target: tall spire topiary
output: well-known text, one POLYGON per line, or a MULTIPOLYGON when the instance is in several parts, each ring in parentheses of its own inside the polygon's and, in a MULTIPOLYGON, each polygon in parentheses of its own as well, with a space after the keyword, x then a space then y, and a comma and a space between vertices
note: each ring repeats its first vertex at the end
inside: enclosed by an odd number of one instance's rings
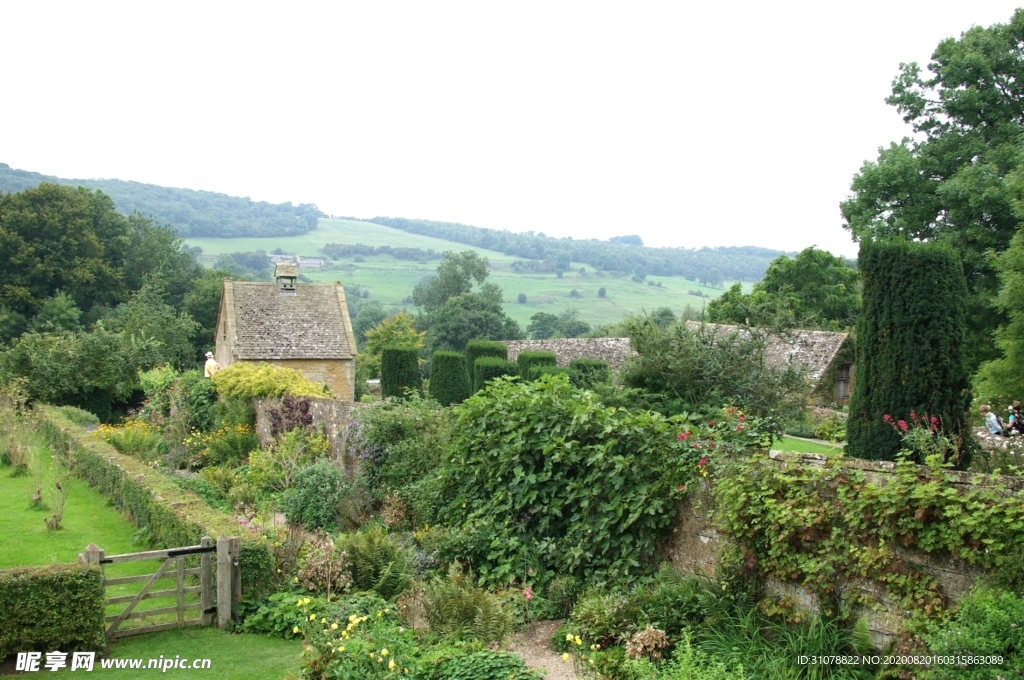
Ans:
POLYGON ((418 353, 415 348, 403 346, 389 346, 382 349, 381 362, 381 388, 382 396, 405 398, 407 389, 411 389, 422 392, 422 381, 418 364, 418 353))
POLYGON ((966 419, 971 400, 969 377, 965 364, 964 336, 967 289, 959 256, 949 246, 895 241, 862 242, 859 261, 863 285, 862 309, 857 324, 857 358, 848 424, 848 455, 871 460, 894 460, 901 447, 901 436, 894 423, 911 420, 911 413, 937 417, 942 433, 964 443, 959 458, 951 462, 962 469, 969 463, 972 441, 966 419))

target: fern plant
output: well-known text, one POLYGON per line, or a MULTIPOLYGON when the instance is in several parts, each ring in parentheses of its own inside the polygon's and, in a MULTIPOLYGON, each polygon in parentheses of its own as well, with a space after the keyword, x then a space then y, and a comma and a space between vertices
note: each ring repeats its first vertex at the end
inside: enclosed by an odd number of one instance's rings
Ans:
POLYGON ((367 530, 349 535, 341 541, 341 546, 349 555, 353 585, 357 590, 375 590, 381 597, 391 600, 409 585, 409 561, 405 549, 390 539, 384 531, 378 528, 372 528, 367 530))
POLYGON ((440 633, 483 642, 500 642, 509 631, 512 623, 510 614, 503 609, 499 597, 476 586, 471 573, 464 573, 459 563, 452 563, 445 578, 435 577, 426 590, 424 601, 424 611, 425 617, 432 630, 440 633))

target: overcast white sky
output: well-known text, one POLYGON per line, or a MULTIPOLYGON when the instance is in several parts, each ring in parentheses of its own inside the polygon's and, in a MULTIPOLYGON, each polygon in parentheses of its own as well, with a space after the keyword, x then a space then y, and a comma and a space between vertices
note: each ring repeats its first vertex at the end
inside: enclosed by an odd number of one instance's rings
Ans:
POLYGON ((639 233, 650 246, 754 245, 797 251, 813 244, 840 254, 856 254, 837 211, 855 172, 883 146, 909 132, 896 111, 884 103, 900 61, 927 62, 937 42, 971 27, 1009 21, 1016 3, 1006 0, 871 0, 854 3, 781 2, 333 2, 308 3, 147 2, 4 3, 0 15, 0 163, 62 177, 122 179, 221 192, 275 202, 313 202, 328 214, 421 218, 582 238, 639 233))

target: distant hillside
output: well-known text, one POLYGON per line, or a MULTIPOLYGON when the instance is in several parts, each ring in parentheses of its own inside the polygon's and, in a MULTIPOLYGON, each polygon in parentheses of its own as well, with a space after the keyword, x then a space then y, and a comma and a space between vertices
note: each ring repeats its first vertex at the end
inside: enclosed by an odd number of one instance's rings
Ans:
POLYGON ((96 179, 65 179, 12 168, 4 163, 0 163, 0 192, 15 192, 34 187, 43 182, 86 187, 101 190, 113 199, 119 211, 128 214, 136 211, 175 228, 181 236, 240 237, 299 235, 315 229, 319 218, 327 216, 314 205, 305 203, 294 207, 291 203, 273 204, 211 192, 171 188, 131 181, 96 179))
POLYGON ((539 262, 524 268, 528 271, 565 271, 572 262, 585 263, 604 271, 637 274, 642 279, 648 274, 659 276, 679 276, 708 285, 716 286, 727 280, 757 281, 763 277, 769 263, 787 252, 750 246, 691 249, 683 248, 653 248, 628 244, 641 241, 637 236, 625 236, 606 241, 590 239, 556 238, 530 232, 516 233, 460 224, 401 218, 375 217, 368 221, 401 230, 497 251, 539 262))

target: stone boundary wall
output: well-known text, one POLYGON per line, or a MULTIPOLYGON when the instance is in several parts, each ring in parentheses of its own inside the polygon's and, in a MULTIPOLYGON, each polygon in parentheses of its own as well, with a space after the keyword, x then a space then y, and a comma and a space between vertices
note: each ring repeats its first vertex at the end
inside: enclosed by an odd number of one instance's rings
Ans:
POLYGON ((508 347, 508 359, 515 362, 520 351, 536 351, 551 352, 557 356, 557 366, 566 367, 574 359, 582 358, 599 360, 607 362, 613 371, 621 370, 629 358, 637 355, 630 347, 629 338, 560 338, 557 339, 500 341, 508 347))
MULTIPOLYGON (((355 478, 358 462, 347 450, 346 444, 350 424, 354 422, 359 411, 363 406, 357 402, 317 398, 310 398, 312 419, 314 427, 321 429, 331 442, 331 451, 334 458, 341 462, 344 475, 350 481, 355 478)), ((270 409, 280 407, 280 398, 261 398, 253 400, 256 413, 256 430, 261 446, 266 446, 272 443, 270 409)))
MULTIPOLYGON (((712 502, 710 490, 706 488, 683 500, 671 537, 663 548, 664 555, 676 568, 685 573, 714 577, 717 567, 719 554, 728 539, 717 531, 712 515, 712 502)), ((954 603, 985 573, 980 569, 946 555, 930 554, 921 551, 896 548, 895 552, 905 562, 936 579, 945 595, 954 603)), ((905 612, 900 612, 898 603, 891 600, 881 584, 866 580, 852 585, 872 603, 858 613, 865 618, 873 642, 880 649, 898 634, 905 612)), ((818 603, 812 593, 797 585, 769 580, 765 587, 770 594, 791 598, 801 610, 813 613, 818 612, 818 603)), ((895 463, 845 459, 842 468, 862 470, 869 481, 882 485, 895 468, 895 463)), ((824 467, 828 458, 818 454, 798 454, 773 451, 768 455, 781 467, 804 466, 824 467)), ((979 486, 987 476, 964 472, 952 472, 958 477, 953 486, 979 486)), ((1000 479, 1013 493, 1024 489, 1024 479, 1004 477, 1000 479)))

